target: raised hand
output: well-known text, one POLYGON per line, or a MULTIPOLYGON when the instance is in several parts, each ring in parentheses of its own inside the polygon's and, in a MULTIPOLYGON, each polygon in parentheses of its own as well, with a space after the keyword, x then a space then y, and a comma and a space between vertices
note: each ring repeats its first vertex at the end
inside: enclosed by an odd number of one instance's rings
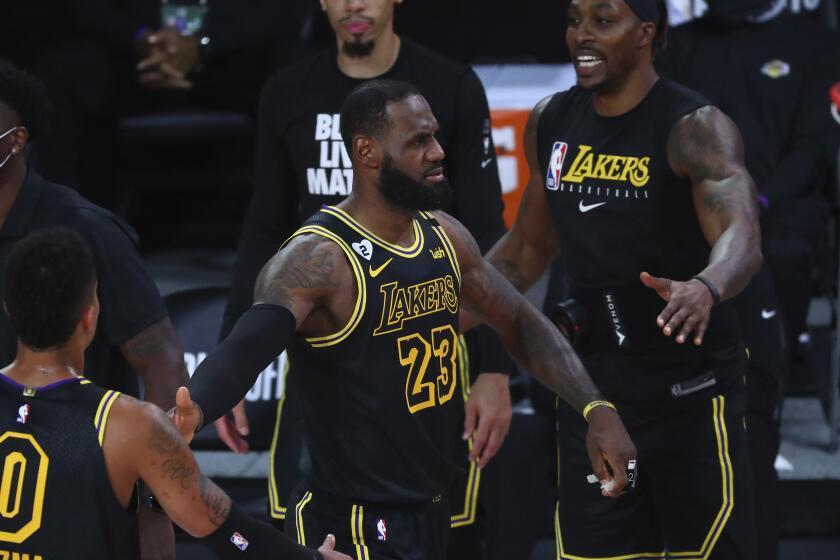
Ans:
POLYGON ((647 287, 654 290, 667 304, 657 318, 657 325, 662 329, 664 336, 670 336, 677 331, 676 342, 682 345, 694 332, 694 344, 701 345, 708 325, 714 301, 709 288, 699 280, 693 279, 686 282, 680 282, 669 279, 655 277, 643 271, 640 275, 641 282, 647 287))
POLYGON ((198 405, 192 400, 188 389, 182 386, 178 390, 176 394, 176 406, 169 410, 167 414, 184 439, 187 444, 191 442, 197 430, 203 423, 203 413, 198 405))

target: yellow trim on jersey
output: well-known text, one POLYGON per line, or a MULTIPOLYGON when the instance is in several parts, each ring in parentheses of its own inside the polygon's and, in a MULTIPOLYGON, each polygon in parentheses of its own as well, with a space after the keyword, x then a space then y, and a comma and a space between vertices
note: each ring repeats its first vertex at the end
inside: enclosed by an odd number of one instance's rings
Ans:
POLYGON ((305 234, 312 234, 319 235, 336 243, 342 250, 348 258, 358 286, 358 295, 353 313, 345 326, 338 332, 330 335, 305 339, 312 347, 319 348, 338 344, 349 336, 360 322, 366 306, 366 283, 364 270, 350 248, 344 240, 334 233, 322 226, 316 225, 308 225, 298 230, 293 237, 305 234))
MULTIPOLYGON (((728 447, 728 435, 724 416, 725 399, 722 395, 712 399, 713 419, 722 479, 722 505, 699 551, 667 552, 667 558, 675 558, 695 560, 708 560, 734 508, 734 489, 733 470, 728 447)), ((585 557, 566 554, 563 545, 559 516, 559 501, 555 513, 555 533, 557 545, 557 560, 644 560, 652 558, 666 558, 666 552, 640 553, 607 557, 585 557)))
POLYGON ((80 385, 85 385, 92 384, 92 382, 90 380, 82 378, 79 382, 80 385))
POLYGON ((329 214, 339 219, 352 229, 361 235, 371 240, 382 247, 400 256, 407 258, 413 258, 420 254, 424 246, 424 235, 417 218, 413 219, 414 241, 410 247, 404 247, 388 242, 367 229, 347 213, 336 207, 329 206, 321 209, 322 212, 329 214))
POLYGON ((356 556, 357 560, 369 560, 369 553, 368 548, 365 544, 364 539, 364 527, 363 523, 364 507, 359 505, 353 505, 351 512, 351 528, 352 540, 356 550, 356 556))
POLYGON ((283 384, 283 393, 281 398, 278 402, 274 431, 270 449, 269 464, 269 510, 270 516, 274 519, 285 520, 287 509, 280 501, 275 470, 275 458, 276 454, 281 422, 282 412, 286 396, 286 390, 287 378, 290 367, 288 357, 287 353, 282 374, 282 378, 279 382, 283 384))
POLYGON ((296 506, 296 523, 297 543, 306 546, 306 538, 303 519, 303 510, 307 504, 312 500, 312 492, 306 492, 296 506))
MULTIPOLYGON (((462 511, 450 517, 450 527, 454 528, 471 525, 475 522, 477 507, 477 501, 480 485, 481 471, 474 462, 470 462, 464 500, 464 506, 462 511)), ((460 371, 462 396, 465 404, 468 398, 470 389, 470 365, 468 347, 462 334, 458 339, 459 350, 458 355, 460 371)), ((468 440, 468 449, 471 450, 473 445, 471 440, 468 440)))
POLYGON ((94 418, 94 422, 98 436, 98 441, 101 447, 103 445, 107 422, 111 408, 121 393, 117 391, 107 390, 101 399, 94 418))
MULTIPOLYGON (((440 240, 446 253, 460 285, 461 279, 461 273, 458 258, 450 239, 442 226, 433 226, 432 229, 440 240)), ((427 212, 420 212, 425 218, 437 220, 433 215, 427 212)))

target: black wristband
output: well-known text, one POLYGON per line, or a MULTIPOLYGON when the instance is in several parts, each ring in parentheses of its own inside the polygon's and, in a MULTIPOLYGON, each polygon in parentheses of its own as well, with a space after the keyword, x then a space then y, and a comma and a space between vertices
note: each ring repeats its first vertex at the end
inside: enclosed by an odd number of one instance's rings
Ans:
POLYGON ((241 511, 235 503, 231 503, 231 508, 227 517, 218 529, 202 539, 223 560, 227 558, 253 558, 257 559, 276 558, 281 558, 285 560, 323 560, 322 555, 316 550, 297 544, 286 535, 277 529, 265 523, 252 518, 241 511))
POLYGON ((711 282, 701 275, 696 275, 691 278, 699 281, 705 285, 709 291, 713 299, 713 307, 717 306, 720 302, 720 296, 717 290, 711 282))

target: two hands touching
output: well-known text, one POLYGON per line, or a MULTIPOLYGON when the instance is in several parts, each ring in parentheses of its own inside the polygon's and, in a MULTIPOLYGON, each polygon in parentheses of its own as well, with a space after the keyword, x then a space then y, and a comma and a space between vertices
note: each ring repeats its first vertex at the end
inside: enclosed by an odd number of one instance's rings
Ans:
POLYGON ((184 90, 192 88, 192 81, 187 77, 199 67, 199 39, 195 36, 186 36, 179 34, 177 30, 170 28, 166 28, 156 31, 146 31, 140 34, 137 40, 136 49, 140 60, 137 65, 138 77, 140 84, 150 89, 161 89, 184 90))

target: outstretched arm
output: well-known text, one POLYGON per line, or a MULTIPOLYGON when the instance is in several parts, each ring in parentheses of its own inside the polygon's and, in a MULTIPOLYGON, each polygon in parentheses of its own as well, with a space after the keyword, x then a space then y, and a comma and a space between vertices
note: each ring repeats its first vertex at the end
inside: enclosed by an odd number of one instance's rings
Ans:
POLYGON ((214 420, 227 412, 243 398, 258 376, 286 347, 294 334, 307 320, 315 310, 326 309, 336 294, 349 293, 356 288, 349 266, 340 248, 332 242, 316 235, 303 235, 295 239, 267 263, 258 277, 255 291, 254 304, 239 320, 230 335, 197 368, 189 384, 196 410, 187 419, 179 414, 173 418, 180 431, 189 440, 197 427, 214 420))
MULTIPOLYGON (((206 543, 222 558, 263 558, 271 556, 292 560, 350 560, 347 556, 334 551, 334 538, 329 537, 317 552, 292 542, 289 538, 269 525, 252 519, 240 511, 225 492, 201 473, 193 455, 182 438, 159 408, 126 396, 120 396, 111 409, 103 443, 103 448, 109 479, 116 495, 123 505, 127 505, 132 487, 141 478, 149 487, 160 504, 173 521, 194 537, 206 539, 206 543), (240 535, 238 540, 232 537, 236 534, 240 535)), ((181 387, 177 396, 178 406, 182 406, 189 402, 189 392, 181 387)))
POLYGON ((736 296, 747 284, 762 263, 760 234, 755 186, 744 164, 744 149, 739 131, 730 118, 713 106, 705 106, 682 118, 670 132, 667 143, 669 163, 674 172, 691 180, 694 206, 700 226, 707 241, 712 248, 708 265, 697 274, 700 278, 683 282, 653 277, 643 271, 641 279, 646 286, 656 290, 668 304, 656 320, 667 337, 678 331, 676 342, 684 343, 693 331, 695 344, 701 345, 713 305, 736 296))
POLYGON ((525 292, 560 255, 560 242, 548 211, 547 203, 545 198, 543 172, 540 168, 537 150, 537 134, 539 120, 545 107, 552 98, 548 97, 538 103, 532 112, 527 123, 524 138, 524 146, 530 173, 530 178, 521 201, 516 221, 510 231, 505 234, 487 254, 487 258, 518 291, 525 292))
MULTIPOLYGON (((571 346, 552 324, 519 293, 496 269, 483 259, 473 238, 461 224, 441 211, 436 216, 453 242, 461 269, 461 306, 497 330, 507 348, 533 375, 577 410, 583 412, 589 404, 603 399, 571 346)), ((620 493, 627 484, 625 466, 630 459, 635 459, 635 449, 622 423, 615 411, 605 406, 599 406, 591 409, 587 417, 590 427, 587 437, 587 446, 595 474, 603 481, 612 478, 605 467, 609 463, 618 486, 612 495, 620 493)))

